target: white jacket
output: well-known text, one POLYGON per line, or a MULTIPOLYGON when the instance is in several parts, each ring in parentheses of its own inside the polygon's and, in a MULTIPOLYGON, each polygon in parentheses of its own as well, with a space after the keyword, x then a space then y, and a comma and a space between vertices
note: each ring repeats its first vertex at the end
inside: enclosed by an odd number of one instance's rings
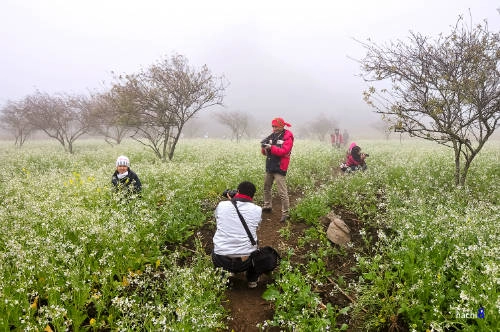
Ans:
MULTIPOLYGON (((246 256, 257 249, 257 245, 253 246, 239 218, 236 210, 231 201, 227 200, 219 203, 215 210, 216 230, 213 240, 214 248, 214 253, 220 255, 227 255, 246 256)), ((262 208, 252 202, 236 201, 239 210, 246 222, 250 231, 253 236, 255 241, 257 241, 257 229, 262 219, 262 208)))

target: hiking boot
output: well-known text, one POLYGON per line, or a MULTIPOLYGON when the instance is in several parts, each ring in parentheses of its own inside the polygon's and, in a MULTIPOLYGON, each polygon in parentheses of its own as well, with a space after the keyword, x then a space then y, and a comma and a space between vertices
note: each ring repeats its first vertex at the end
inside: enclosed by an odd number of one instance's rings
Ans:
POLYGON ((251 288, 252 289, 257 287, 258 286, 258 282, 256 281, 251 281, 253 282, 248 282, 248 288, 251 288))
POLYGON ((264 207, 266 208, 262 208, 262 212, 267 213, 271 212, 272 210, 272 208, 270 207, 264 207))

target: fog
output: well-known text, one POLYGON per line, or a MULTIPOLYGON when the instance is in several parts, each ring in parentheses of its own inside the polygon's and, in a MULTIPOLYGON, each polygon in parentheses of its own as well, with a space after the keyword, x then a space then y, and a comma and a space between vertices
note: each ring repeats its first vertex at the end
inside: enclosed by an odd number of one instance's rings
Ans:
POLYGON ((268 128, 273 117, 280 116, 293 125, 292 130, 300 130, 321 113, 336 120, 340 128, 348 130, 353 138, 377 134, 373 124, 380 119, 362 100, 362 91, 368 87, 359 77, 359 65, 354 59, 362 59, 366 52, 356 40, 370 39, 380 44, 398 39, 407 39, 410 30, 431 36, 449 33, 459 15, 465 15, 467 22, 479 23, 486 19, 491 30, 500 30, 500 0, 392 1, 388 0, 370 1, 246 1, 157 1, 99 0, 73 1, 3 0, 0 6, 0 74, 0 106, 8 100, 20 99, 34 91, 80 93, 104 90, 112 81, 111 72, 131 74, 175 53, 185 55, 194 67, 208 66, 215 75, 224 75, 230 84, 226 91, 225 106, 202 111, 193 126, 200 132, 219 135, 220 128, 208 128, 213 122, 213 111, 241 111, 250 114, 259 127, 268 128))

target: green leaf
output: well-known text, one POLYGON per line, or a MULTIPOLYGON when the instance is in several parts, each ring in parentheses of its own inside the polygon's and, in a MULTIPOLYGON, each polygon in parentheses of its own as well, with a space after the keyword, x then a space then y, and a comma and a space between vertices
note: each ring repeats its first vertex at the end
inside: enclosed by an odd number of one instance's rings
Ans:
POLYGON ((262 298, 268 301, 271 301, 276 299, 280 294, 280 292, 276 289, 272 287, 268 289, 262 294, 262 298))

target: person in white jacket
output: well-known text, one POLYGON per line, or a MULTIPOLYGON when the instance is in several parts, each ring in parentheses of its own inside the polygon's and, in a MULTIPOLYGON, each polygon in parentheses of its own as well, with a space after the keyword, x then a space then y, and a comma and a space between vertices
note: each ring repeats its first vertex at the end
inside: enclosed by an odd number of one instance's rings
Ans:
POLYGON ((256 288, 259 275, 255 270, 250 257, 251 253, 257 250, 257 244, 253 245, 239 217, 236 209, 232 201, 235 202, 248 227, 248 228, 257 243, 257 229, 262 219, 262 208, 252 202, 256 189, 255 184, 245 181, 238 185, 236 194, 229 200, 221 201, 215 209, 216 229, 213 239, 213 245, 212 260, 215 267, 220 267, 229 272, 233 273, 246 272, 246 276, 249 288, 256 288))

